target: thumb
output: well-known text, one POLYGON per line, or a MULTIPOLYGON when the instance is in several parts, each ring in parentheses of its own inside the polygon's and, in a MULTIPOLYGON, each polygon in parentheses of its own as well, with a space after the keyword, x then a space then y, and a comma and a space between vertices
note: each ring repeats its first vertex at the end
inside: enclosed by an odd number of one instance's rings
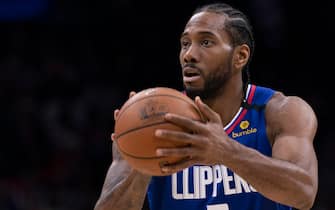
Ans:
POLYGON ((206 104, 201 100, 199 96, 196 96, 195 101, 196 104, 202 113, 205 118, 209 121, 212 122, 221 123, 221 120, 220 115, 213 110, 206 104))

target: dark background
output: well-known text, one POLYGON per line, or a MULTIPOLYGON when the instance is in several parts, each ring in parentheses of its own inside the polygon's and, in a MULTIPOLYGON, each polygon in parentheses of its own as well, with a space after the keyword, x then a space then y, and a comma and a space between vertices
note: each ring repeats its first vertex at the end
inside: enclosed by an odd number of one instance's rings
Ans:
MULTIPOLYGON (((130 0, 101 1, 61 0, 0 0, 0 133, 1 137, 0 154, 0 210, 92 210, 100 192, 104 178, 112 158, 110 135, 113 130, 113 111, 121 106, 131 90, 138 91, 145 88, 156 86, 167 86, 181 89, 181 75, 178 62, 179 44, 179 36, 187 20, 196 6, 212 1, 183 0, 178 3, 170 1, 155 1, 151 2, 130 0)), ((256 51, 251 67, 251 78, 253 83, 274 88, 284 92, 288 95, 298 95, 312 105, 319 119, 319 129, 314 143, 319 161, 319 190, 313 210, 334 210, 335 206, 332 200, 335 187, 333 179, 335 175, 334 161, 335 135, 332 131, 331 100, 334 88, 332 82, 333 35, 330 28, 334 25, 334 14, 331 10, 330 2, 320 0, 312 3, 277 0, 241 0, 226 2, 238 7, 248 15, 253 25, 256 39, 256 51)))

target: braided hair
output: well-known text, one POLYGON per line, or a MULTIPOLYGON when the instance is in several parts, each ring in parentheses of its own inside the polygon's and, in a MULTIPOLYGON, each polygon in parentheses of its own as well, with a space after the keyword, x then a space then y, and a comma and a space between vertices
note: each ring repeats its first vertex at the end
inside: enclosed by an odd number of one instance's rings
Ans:
POLYGON ((244 67, 242 76, 244 83, 244 93, 246 96, 246 91, 248 86, 251 82, 249 67, 250 62, 254 53, 255 43, 253 34, 252 27, 247 17, 244 13, 237 9, 236 9, 229 5, 224 3, 215 3, 211 4, 205 5, 196 9, 193 13, 193 15, 202 12, 208 12, 223 15, 227 18, 224 22, 224 29, 230 34, 232 41, 233 46, 235 47, 239 45, 246 44, 250 47, 250 56, 247 63, 244 67))

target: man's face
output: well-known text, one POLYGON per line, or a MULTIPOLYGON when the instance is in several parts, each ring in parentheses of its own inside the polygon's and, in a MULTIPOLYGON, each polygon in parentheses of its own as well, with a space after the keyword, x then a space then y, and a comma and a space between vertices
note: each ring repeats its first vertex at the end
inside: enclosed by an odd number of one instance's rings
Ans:
POLYGON ((187 95, 193 98, 198 95, 204 99, 212 98, 219 94, 222 89, 223 90, 225 82, 233 75, 232 64, 233 48, 230 39, 229 34, 223 29, 224 25, 224 17, 218 14, 205 12, 201 12, 191 17, 185 28, 180 40, 181 45, 180 56, 180 61, 183 71, 183 82, 187 95))

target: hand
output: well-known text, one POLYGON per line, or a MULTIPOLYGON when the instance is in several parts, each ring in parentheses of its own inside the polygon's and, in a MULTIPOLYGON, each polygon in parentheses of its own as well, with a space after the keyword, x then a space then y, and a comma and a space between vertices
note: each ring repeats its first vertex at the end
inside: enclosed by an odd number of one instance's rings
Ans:
POLYGON ((224 130, 220 116, 209 107, 201 101, 200 97, 196 97, 195 102, 205 118, 207 122, 200 122, 180 115, 169 113, 165 115, 165 119, 170 122, 187 130, 193 131, 192 133, 160 129, 156 129, 155 135, 160 138, 163 138, 168 141, 182 142, 189 146, 178 148, 157 148, 157 155, 164 156, 188 157, 182 161, 163 166, 161 171, 168 172, 172 170, 181 170, 195 164, 212 165, 221 163, 231 155, 233 154, 233 148, 231 142, 232 142, 224 130))
MULTIPOLYGON (((116 120, 120 110, 119 109, 115 109, 114 112, 114 120, 116 120)), ((131 91, 129 94, 129 98, 130 98, 136 94, 136 92, 135 91, 131 91)), ((115 135, 113 132, 111 135, 111 140, 115 141, 113 140, 115 140, 115 135)))
MULTIPOLYGON (((133 169, 121 156, 120 152, 119 152, 117 147, 115 143, 115 147, 113 147, 113 168, 117 171, 122 173, 123 175, 133 173, 133 175, 140 177, 142 185, 144 183, 148 183, 150 180, 151 176, 149 176, 145 174, 143 174, 138 171, 133 169)), ((116 120, 118 116, 120 110, 119 109, 115 109, 117 110, 114 110, 114 120, 116 120)), ((137 92, 131 91, 129 94, 129 98, 133 97, 136 93, 137 92)), ((115 134, 113 133, 112 132, 111 137, 112 141, 116 140, 115 139, 115 134)))
MULTIPOLYGON (((121 155, 118 148, 117 143, 113 143, 113 164, 122 162, 122 165, 125 165, 125 168, 131 169, 131 168, 126 161, 125 162, 121 155)), ((114 112, 114 120, 116 120, 118 116, 120 110, 119 109, 115 109, 114 112)), ((136 94, 134 91, 131 91, 129 94, 129 98, 130 98, 136 94)), ((111 140, 114 141, 115 139, 115 135, 114 131, 111 135, 111 140)))

